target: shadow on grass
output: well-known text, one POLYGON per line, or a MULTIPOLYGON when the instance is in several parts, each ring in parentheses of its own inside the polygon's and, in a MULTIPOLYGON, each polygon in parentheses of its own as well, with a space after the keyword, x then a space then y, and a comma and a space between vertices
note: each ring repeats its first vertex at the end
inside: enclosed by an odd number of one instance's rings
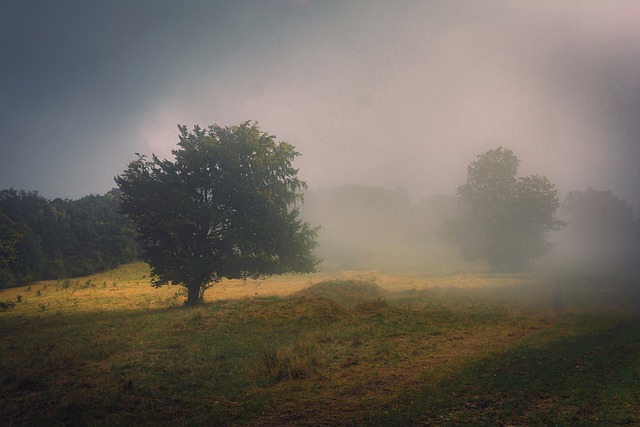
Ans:
POLYGON ((197 308, 175 307, 170 308, 45 315, 34 317, 3 318, 0 326, 0 425, 109 425, 172 424, 214 425, 243 422, 246 416, 260 412, 264 402, 255 383, 275 381, 272 372, 261 372, 266 349, 277 349, 281 360, 272 368, 277 371, 283 365, 288 374, 304 375, 302 361, 313 358, 313 348, 300 355, 296 346, 285 352, 308 330, 318 330, 340 319, 343 313, 327 301, 310 302, 302 299, 256 298, 209 303, 197 308))
MULTIPOLYGON (((602 330, 554 340, 545 344, 533 342, 494 357, 468 363, 458 371, 425 378, 425 384, 420 390, 400 394, 395 407, 369 416, 361 423, 375 425, 639 425, 640 418, 640 319, 635 318, 621 320, 609 319, 609 325, 602 330)), ((602 317, 579 316, 571 321, 599 328, 605 323, 602 317)))

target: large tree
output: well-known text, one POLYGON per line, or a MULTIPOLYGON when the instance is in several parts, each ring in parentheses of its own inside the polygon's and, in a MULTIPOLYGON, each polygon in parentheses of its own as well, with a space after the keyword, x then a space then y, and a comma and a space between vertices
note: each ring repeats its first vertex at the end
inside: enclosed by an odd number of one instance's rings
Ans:
POLYGON ((484 259, 489 263, 493 271, 520 271, 525 269, 530 260, 548 252, 552 246, 546 240, 548 232, 559 229, 564 224, 554 217, 560 204, 555 186, 544 176, 536 175, 518 178, 519 158, 510 150, 499 147, 482 154, 467 167, 467 182, 456 190, 462 206, 462 216, 448 220, 445 224, 443 234, 445 241, 459 248, 466 259, 484 259))
POLYGON ((274 136, 261 131, 257 125, 245 122, 237 126, 225 127, 214 125, 205 129, 195 126, 190 133, 185 126, 179 126, 179 148, 173 151, 174 160, 161 160, 154 155, 150 160, 140 154, 121 175, 115 178, 122 192, 122 209, 135 223, 145 259, 151 266, 152 282, 156 287, 171 283, 184 286, 187 290, 187 305, 199 305, 206 289, 223 278, 259 277, 290 272, 312 272, 318 261, 313 252, 317 230, 300 220, 297 205, 302 199, 300 191, 307 186, 298 177, 292 162, 298 154, 291 144, 276 141, 274 136))

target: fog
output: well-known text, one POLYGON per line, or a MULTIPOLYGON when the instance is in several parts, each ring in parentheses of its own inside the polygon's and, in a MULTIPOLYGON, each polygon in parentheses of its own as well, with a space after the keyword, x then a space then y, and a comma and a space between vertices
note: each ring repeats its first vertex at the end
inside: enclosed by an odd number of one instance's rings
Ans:
POLYGON ((2 45, 9 61, 1 73, 5 94, 2 99, 3 125, 1 178, 3 186, 38 190, 48 197, 78 197, 93 192, 104 193, 113 186, 112 177, 122 171, 135 152, 154 152, 167 157, 177 141, 176 124, 232 124, 255 119, 267 131, 295 145, 302 154, 297 166, 313 189, 353 183, 407 189, 412 196, 451 194, 464 178, 465 167, 479 153, 500 144, 514 150, 528 171, 545 174, 564 191, 589 188, 610 189, 637 206, 639 177, 640 45, 640 3, 636 1, 582 2, 353 1, 348 2, 289 0, 261 2, 190 2, 179 7, 168 2, 110 3, 106 5, 53 5, 4 2, 2 45))
MULTIPOLYGON (((482 1, 348 1, 271 0, 238 2, 108 2, 103 4, 3 2, 0 21, 2 50, 7 60, 0 73, 3 90, 0 119, 4 134, 0 141, 0 186, 38 190, 45 196, 78 198, 89 193, 105 193, 137 152, 168 157, 178 140, 176 124, 231 125, 247 120, 258 121, 262 129, 294 145, 301 154, 296 164, 300 175, 310 185, 309 202, 324 191, 350 185, 374 187, 404 194, 411 209, 423 207, 435 196, 449 197, 465 179, 467 166, 480 153, 500 145, 512 149, 521 161, 521 175, 544 174, 557 186, 562 201, 571 191, 606 190, 627 201, 637 215, 640 202, 640 4, 639 0, 596 2, 482 1)), ((435 223, 427 226, 429 244, 433 243, 435 223)), ((325 240, 332 229, 324 224, 325 240)), ((413 234, 407 244, 418 244, 413 234)))
POLYGON ((317 253, 322 260, 319 269, 325 272, 333 272, 343 270, 375 271, 385 273, 426 274, 442 274, 473 271, 488 271, 482 263, 465 261, 456 249, 445 246, 439 237, 443 222, 449 217, 459 213, 458 204, 452 196, 429 197, 418 202, 412 201, 405 190, 391 190, 380 187, 350 185, 308 192, 305 198, 303 217, 313 224, 321 224, 318 237, 319 246, 317 253))
POLYGON ((522 160, 524 172, 545 174, 565 193, 573 189, 608 188, 637 204, 638 195, 639 162, 637 114, 640 110, 640 39, 638 2, 608 5, 513 3, 427 2, 354 2, 324 6, 311 2, 296 3, 285 22, 300 25, 276 34, 264 51, 256 47, 249 53, 239 51, 220 73, 198 75, 203 81, 170 104, 161 104, 150 114, 154 133, 146 137, 153 150, 167 150, 175 132, 170 117, 184 123, 235 122, 246 119, 257 119, 265 129, 294 144, 303 155, 298 163, 301 175, 314 189, 351 184, 406 188, 412 197, 453 193, 464 178, 466 165, 478 154, 499 144, 512 148, 522 160), (166 138, 158 138, 158 130, 166 128, 166 138), (258 61, 267 51, 273 55, 258 61))
MULTIPOLYGON (((460 249, 447 243, 444 237, 446 221, 460 217, 465 210, 457 197, 446 195, 425 197, 419 200, 412 200, 406 190, 356 185, 348 185, 307 191, 301 217, 313 224, 320 224, 317 253, 323 260, 319 267, 321 271, 330 272, 349 270, 399 274, 439 274, 493 272, 487 258, 466 259, 460 249)), ((561 229, 543 234, 550 247, 547 253, 529 258, 523 270, 512 270, 516 272, 528 271, 561 274, 577 274, 618 276, 634 276, 639 272, 640 246, 640 220, 626 201, 617 197, 610 191, 588 189, 584 191, 572 191, 560 204, 555 217, 564 223, 561 229)), ((490 253, 490 248, 486 247, 482 252, 490 253)), ((529 225, 522 222, 523 230, 529 225)), ((481 242, 481 246, 490 244, 481 242)))

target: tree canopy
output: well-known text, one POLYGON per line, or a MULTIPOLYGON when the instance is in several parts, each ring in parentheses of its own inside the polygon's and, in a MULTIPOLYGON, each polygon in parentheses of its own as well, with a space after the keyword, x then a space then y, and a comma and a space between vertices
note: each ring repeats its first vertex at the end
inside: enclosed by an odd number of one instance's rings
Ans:
POLYGON ((446 220, 442 234, 445 241, 459 248, 466 259, 484 259, 489 263, 493 271, 517 271, 524 270, 532 259, 548 252, 552 247, 547 241, 548 232, 562 228, 563 222, 554 218, 559 205, 556 187, 545 176, 535 175, 517 178, 520 161, 511 150, 500 147, 481 154, 467 167, 467 182, 456 189, 462 208, 462 216, 446 220))
POLYGON ((213 125, 204 130, 196 125, 190 133, 185 126, 179 126, 179 148, 173 150, 174 160, 162 160, 153 155, 151 160, 140 154, 116 180, 122 192, 122 211, 135 222, 144 258, 151 266, 152 282, 156 286, 172 283, 184 286, 187 290, 187 305, 199 305, 206 289, 223 278, 247 278, 294 272, 312 272, 318 261, 313 253, 317 231, 299 218, 298 203, 302 201, 301 190, 306 189, 306 183, 300 180, 292 163, 299 154, 291 144, 275 141, 275 136, 262 132, 255 123, 244 122, 237 126, 225 127, 213 125))

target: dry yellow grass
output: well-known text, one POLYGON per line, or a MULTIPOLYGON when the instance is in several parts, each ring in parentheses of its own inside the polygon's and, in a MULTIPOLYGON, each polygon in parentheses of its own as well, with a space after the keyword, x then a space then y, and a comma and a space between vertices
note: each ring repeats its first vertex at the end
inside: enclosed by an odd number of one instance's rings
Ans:
MULTIPOLYGON (((153 309, 181 305, 185 299, 182 286, 166 286, 159 288, 151 287, 148 264, 143 263, 131 263, 110 271, 79 278, 43 281, 25 286, 0 290, 0 301, 16 303, 14 311, 22 314, 37 315, 50 310, 66 313, 70 312, 79 313, 95 311, 112 311, 134 309, 153 309)), ((471 289, 506 287, 516 287, 535 283, 540 280, 530 275, 516 275, 500 276, 485 274, 466 274, 442 276, 393 275, 374 272, 346 271, 334 274, 316 273, 312 274, 276 276, 258 280, 224 280, 211 286, 205 293, 205 302, 261 297, 287 297, 322 281, 331 280, 355 280, 373 283, 390 292, 417 291, 442 288, 471 289)))
MULTIPOLYGON (((73 312, 78 313, 98 311, 115 311, 133 309, 152 309, 180 305, 184 302, 183 288, 179 286, 164 286, 157 289, 151 285, 148 264, 138 262, 124 265, 116 269, 79 278, 41 281, 30 285, 0 290, 0 301, 16 303, 13 313, 36 315, 42 312, 51 310, 63 313, 73 312)), ((294 275, 280 276, 263 280, 224 280, 213 285, 205 294, 205 302, 253 297, 287 296, 311 285, 324 276, 320 274, 311 275, 294 275)))

